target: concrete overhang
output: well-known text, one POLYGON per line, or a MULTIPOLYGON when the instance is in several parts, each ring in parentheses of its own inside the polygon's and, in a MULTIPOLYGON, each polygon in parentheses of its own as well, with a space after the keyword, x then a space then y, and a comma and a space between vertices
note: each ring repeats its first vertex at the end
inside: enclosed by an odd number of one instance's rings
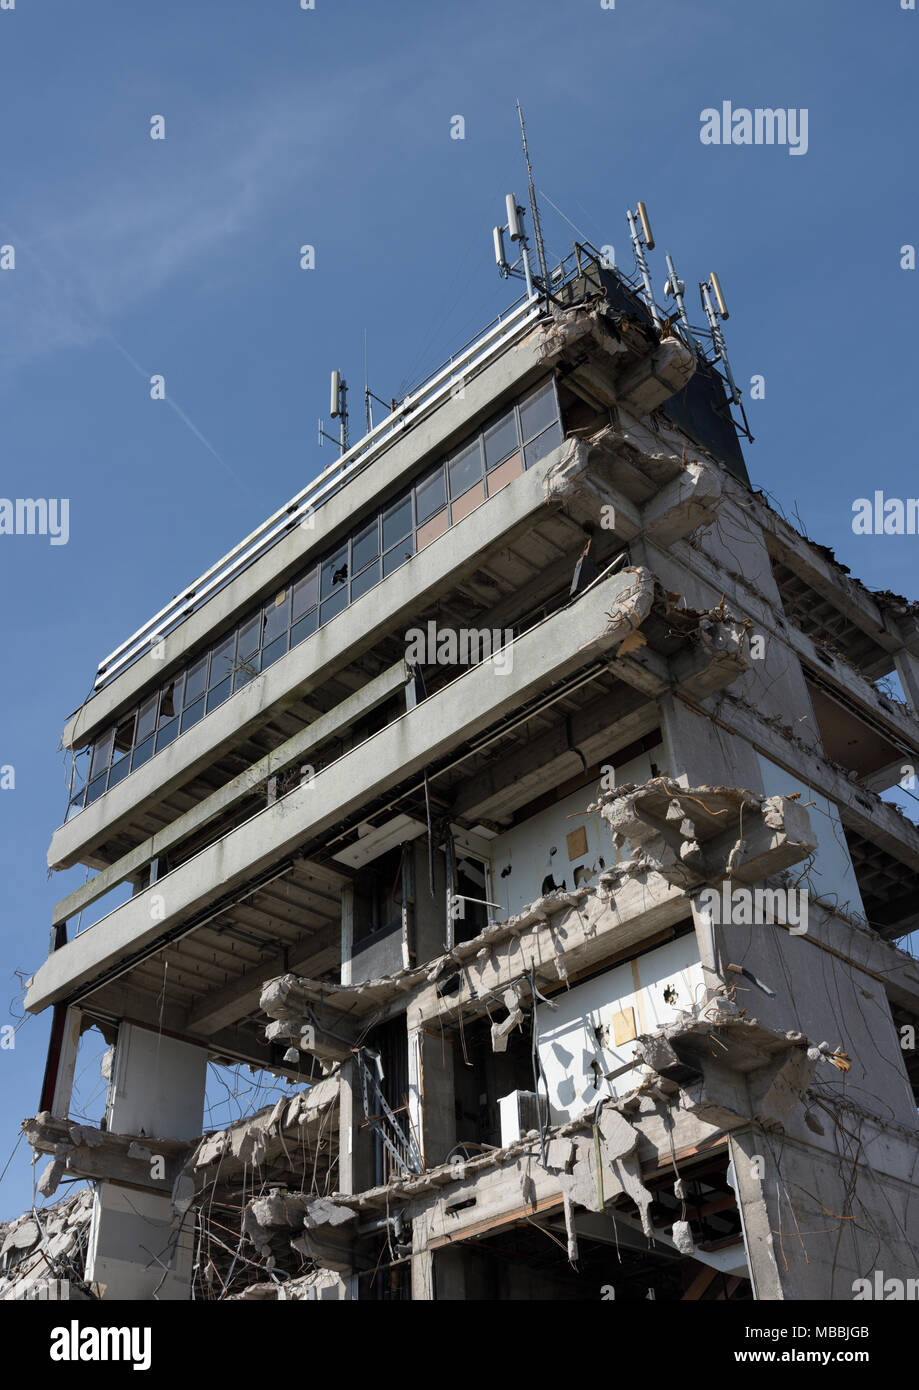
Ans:
POLYGON ((471 669, 323 771, 136 896, 50 956, 30 983, 25 1006, 35 1013, 111 973, 137 953, 154 949, 174 928, 281 859, 297 852, 307 838, 317 838, 400 780, 421 772, 428 764, 489 727, 541 689, 614 650, 648 616, 655 592, 651 572, 634 568, 613 574, 515 641, 509 670, 505 647, 500 667, 493 658, 471 669))

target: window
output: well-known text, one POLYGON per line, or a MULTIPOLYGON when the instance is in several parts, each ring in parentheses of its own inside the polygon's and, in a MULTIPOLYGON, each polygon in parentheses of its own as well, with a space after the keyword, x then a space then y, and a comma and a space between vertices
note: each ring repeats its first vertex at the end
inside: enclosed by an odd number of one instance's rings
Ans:
POLYGON ((314 568, 308 575, 293 586, 292 603, 292 621, 294 625, 303 615, 308 613, 315 608, 318 600, 318 569, 314 568))
POLYGON ((153 695, 141 705, 138 715, 135 742, 139 744, 148 738, 154 731, 156 726, 157 696, 153 695))
POLYGON ((378 560, 374 562, 352 580, 351 591, 351 602, 355 601, 376 584, 379 579, 380 568, 378 560))
POLYGON ((375 517, 373 522, 357 534, 352 541, 352 575, 357 574, 372 561, 378 558, 379 552, 378 521, 375 517))
POLYGON ((216 645, 212 652, 210 663, 209 685, 212 689, 224 683, 231 675, 234 663, 236 644, 236 635, 235 630, 216 645))
POLYGON ((325 599, 343 589, 347 596, 347 583, 349 570, 348 557, 348 547, 346 544, 334 554, 323 562, 320 572, 320 590, 321 598, 325 599))
POLYGON ((94 746, 90 769, 90 782, 102 772, 107 770, 110 760, 114 735, 114 729, 110 729, 94 746))
POLYGON ((384 511, 382 519, 382 534, 384 551, 388 551, 410 534, 412 527, 412 497, 408 495, 384 511))
POLYGON ((485 431, 484 440, 486 467, 489 471, 499 464, 517 449, 518 445, 517 427, 515 414, 512 410, 485 431))
POLYGON ((205 692, 207 684, 207 674, 208 660, 206 656, 189 668, 186 675, 183 703, 186 707, 198 700, 205 692))
POLYGON ((412 556, 414 552, 414 538, 410 535, 383 556, 383 574, 384 578, 393 572, 412 556))
POLYGON ((289 626, 290 616, 290 592, 288 588, 279 592, 266 606, 263 613, 263 625, 262 646, 266 648, 274 642, 281 634, 286 632, 289 626))
POLYGON ((443 465, 434 474, 416 486, 415 490, 417 523, 419 527, 426 522, 446 505, 446 488, 443 465))
POLYGON ((455 499, 468 492, 482 477, 482 458, 480 441, 477 439, 473 444, 463 449, 449 461, 447 468, 449 479, 451 498, 455 499))
POLYGON ((557 415, 554 382, 550 381, 546 386, 540 388, 522 401, 519 407, 522 434, 525 442, 527 442, 557 421, 557 415))

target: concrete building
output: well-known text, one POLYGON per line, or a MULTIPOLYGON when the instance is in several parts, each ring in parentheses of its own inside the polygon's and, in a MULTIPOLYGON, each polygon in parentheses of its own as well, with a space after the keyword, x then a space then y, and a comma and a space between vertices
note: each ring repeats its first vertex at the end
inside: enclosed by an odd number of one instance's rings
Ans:
POLYGON ((919 1128, 916 1109, 919 964, 896 944, 915 927, 919 829, 883 796, 919 761, 919 607, 892 594, 872 593, 751 489, 717 349, 650 305, 632 281, 580 246, 573 257, 428 380, 309 486, 109 657, 62 737, 76 768, 67 816, 50 843, 52 870, 84 863, 96 873, 54 910, 51 951, 29 983, 27 1009, 54 1013, 40 1112, 24 1126, 31 1145, 51 1158, 40 1185, 49 1196, 64 1173, 95 1183, 83 1274, 72 1295, 130 1298, 528 1299, 851 1299, 859 1278, 915 1278, 919 1267, 919 1128), (292 1094, 221 1132, 202 1134, 207 1061, 245 1063, 296 1084, 292 1094), (94 1026, 112 1043, 106 1124, 97 1130, 68 1118, 80 1038, 94 1026), (78 918, 127 883, 132 896, 77 934, 78 918), (877 684, 896 671, 908 704, 877 684))

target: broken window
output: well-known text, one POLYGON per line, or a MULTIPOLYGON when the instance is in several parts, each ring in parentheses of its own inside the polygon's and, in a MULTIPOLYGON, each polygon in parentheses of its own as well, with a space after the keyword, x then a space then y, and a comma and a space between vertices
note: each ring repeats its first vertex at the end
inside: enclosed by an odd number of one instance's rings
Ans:
POLYGON ((110 761, 114 734, 114 729, 109 729, 95 744, 93 750, 85 804, 89 805, 105 792, 107 783, 108 767, 110 761))
POLYGON ((265 669, 287 652, 288 643, 288 632, 290 620, 290 589, 283 589, 266 606, 263 612, 262 657, 261 670, 265 669))
POLYGON ((130 755, 134 740, 134 731, 136 719, 136 715, 134 711, 116 727, 114 735, 112 761, 108 783, 109 789, 117 784, 130 772, 131 762, 130 755))

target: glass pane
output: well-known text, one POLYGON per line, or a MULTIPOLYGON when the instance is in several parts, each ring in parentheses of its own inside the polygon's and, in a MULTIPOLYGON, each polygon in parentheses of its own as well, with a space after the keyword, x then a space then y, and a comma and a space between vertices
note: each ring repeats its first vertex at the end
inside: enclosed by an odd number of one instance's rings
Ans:
POLYGON ((378 561, 366 569, 356 578, 352 581, 351 592, 352 602, 365 593, 379 581, 380 573, 380 567, 378 561))
POLYGON ((231 674, 234 661, 236 644, 236 635, 235 630, 214 647, 211 654, 209 684, 212 688, 226 680, 231 674))
POLYGON ((515 414, 512 410, 484 433, 484 443, 487 469, 493 468, 516 450, 518 442, 515 414))
POLYGON ((414 551, 413 537, 408 537, 405 541, 395 547, 384 556, 383 563, 383 572, 384 578, 395 570, 411 557, 414 551))
POLYGON ((110 760, 114 732, 111 728, 94 744, 90 770, 90 778, 93 778, 106 769, 110 760))
POLYGON ((140 767, 152 756, 154 748, 154 741, 153 737, 148 737, 134 749, 132 760, 132 771, 140 767))
POLYGON ((246 622, 240 629, 237 650, 237 660, 238 664, 247 660, 259 649, 261 628, 261 615, 259 614, 246 622))
POLYGON ((139 711, 135 736, 135 741, 139 743, 146 739, 154 731, 156 723, 157 696, 154 695, 142 704, 139 711))
POLYGON ((187 670, 183 703, 186 707, 199 698, 205 692, 207 681, 207 665, 208 659, 206 655, 187 670))
POLYGON ((109 775, 109 790, 126 777, 131 769, 131 759, 129 755, 122 755, 112 766, 109 775))
POLYGON ((318 600, 318 569, 314 568, 310 573, 294 585, 292 603, 292 621, 296 622, 301 617, 314 608, 318 600))
POLYGON ((85 792, 85 787, 72 799, 69 805, 65 820, 68 821, 81 811, 83 807, 85 792))
POLYGON ((384 550, 388 549, 409 534, 412 529, 412 497, 408 495, 384 511, 382 523, 383 543, 384 550))
POLYGON ((279 658, 285 654, 287 650, 288 636, 286 629, 283 634, 265 648, 262 654, 262 670, 265 670, 279 658))
POLYGON ((291 649, 317 630, 318 622, 318 610, 314 608, 310 613, 294 624, 291 630, 290 643, 291 649))
POLYGON ((551 381, 547 384, 520 402, 519 407, 522 432, 524 441, 529 440, 546 428, 557 419, 554 385, 551 381))
POLYGON ((465 493, 453 500, 451 504, 451 524, 455 525, 469 514, 485 500, 484 483, 480 481, 465 493))
POLYGON ((415 493, 416 499, 416 513, 417 525, 420 526, 444 506, 446 502, 446 489, 444 472, 442 465, 431 477, 416 485, 415 493))
POLYGON ((343 610, 347 605, 348 600, 347 589, 345 588, 336 595, 322 603, 320 607, 320 625, 323 624, 343 610))
POLYGON ((90 782, 87 788, 86 795, 86 806, 90 805, 104 793, 106 788, 107 771, 103 773, 90 782))
POLYGON ((207 699, 207 711, 209 712, 225 701, 229 696, 231 689, 231 679, 227 678, 217 686, 213 687, 210 692, 207 699))
POLYGON ((263 615, 263 628, 262 647, 267 647, 289 627, 290 589, 284 589, 266 605, 263 615))
POLYGON ((181 728, 183 733, 184 732, 198 722, 203 716, 205 712, 205 700, 203 696, 194 703, 186 707, 182 716, 181 728))
POLYGON ((326 598, 343 587, 347 593, 348 566, 348 551, 346 545, 322 563, 321 570, 321 597, 326 598))
POLYGON ((529 467, 541 460, 560 443, 561 435, 560 428, 557 424, 542 433, 525 448, 525 464, 529 467))
POLYGON ((427 522, 419 526, 416 533, 417 548, 419 552, 448 529, 448 513, 446 507, 427 522))
POLYGON ((159 710, 159 727, 161 728, 175 716, 181 707, 183 677, 179 676, 177 680, 165 686, 161 692, 159 710))
POLYGON ((87 745, 73 753, 72 764, 72 770, 71 787, 74 793, 78 789, 83 789, 89 772, 92 750, 92 745, 87 745))
POLYGON ((116 726, 114 741, 113 759, 117 759, 119 755, 131 749, 133 742, 135 719, 135 711, 116 726))
POLYGON ((469 490, 482 476, 482 460, 480 440, 476 439, 472 444, 467 446, 447 463, 451 497, 457 497, 469 490))
POLYGON ((378 523, 376 519, 352 538, 352 574, 356 574, 373 559, 377 558, 379 553, 378 523))
POLYGON ((256 652, 244 661, 237 663, 233 681, 233 690, 238 690, 248 683, 258 675, 260 667, 261 652, 256 652))
POLYGON ((177 736, 179 723, 178 718, 174 718, 168 723, 161 727, 156 737, 156 748, 157 752, 169 745, 177 736))

